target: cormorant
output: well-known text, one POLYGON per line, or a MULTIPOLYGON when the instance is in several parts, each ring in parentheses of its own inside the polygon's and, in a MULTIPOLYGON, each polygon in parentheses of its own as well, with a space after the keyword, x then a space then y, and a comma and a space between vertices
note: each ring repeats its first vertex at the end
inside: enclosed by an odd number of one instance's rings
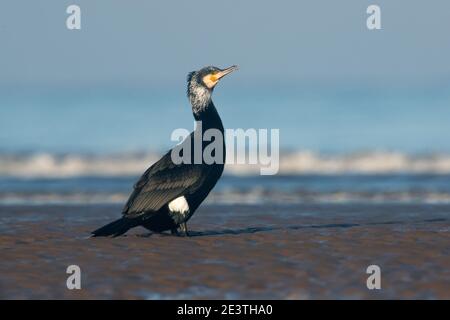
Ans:
MULTIPOLYGON (((197 125, 195 130, 182 142, 194 144, 194 136, 199 133, 203 138, 203 133, 209 129, 215 129, 220 131, 222 135, 221 144, 223 159, 209 164, 204 161, 202 153, 201 161, 194 161, 194 151, 190 156, 192 161, 185 161, 178 164, 174 162, 171 154, 173 149, 168 152, 158 161, 148 168, 135 185, 134 189, 122 211, 123 217, 92 232, 92 236, 118 236, 123 234, 133 227, 142 226, 154 232, 162 232, 168 230, 179 236, 178 227, 188 236, 187 222, 215 185, 221 176, 224 168, 225 154, 224 128, 220 117, 212 101, 211 96, 214 88, 221 78, 237 69, 237 65, 222 69, 211 66, 189 73, 187 80, 187 94, 192 106, 193 115, 196 121, 201 121, 201 126, 197 125)), ((201 138, 202 151, 213 141, 205 141, 201 138)), ((194 150, 193 146, 190 150, 194 150)))

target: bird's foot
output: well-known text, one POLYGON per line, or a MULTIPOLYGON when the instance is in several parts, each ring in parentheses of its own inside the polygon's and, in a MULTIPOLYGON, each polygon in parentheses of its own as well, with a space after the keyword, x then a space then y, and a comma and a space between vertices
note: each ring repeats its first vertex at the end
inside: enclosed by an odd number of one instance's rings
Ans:
POLYGON ((189 234, 188 230, 187 225, 186 223, 182 223, 180 226, 181 230, 187 238, 188 236, 189 238, 189 234))
POLYGON ((188 231, 186 223, 183 223, 179 225, 181 232, 176 228, 171 229, 171 233, 172 235, 181 237, 182 236, 188 237, 190 236, 188 231))

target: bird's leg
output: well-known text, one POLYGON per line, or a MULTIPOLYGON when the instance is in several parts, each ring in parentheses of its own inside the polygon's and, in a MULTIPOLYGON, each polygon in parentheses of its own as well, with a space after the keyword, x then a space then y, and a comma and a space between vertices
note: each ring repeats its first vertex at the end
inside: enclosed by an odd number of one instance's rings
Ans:
POLYGON ((184 222, 179 226, 181 227, 181 231, 184 232, 185 236, 189 236, 189 235, 186 222, 184 222))
POLYGON ((180 236, 180 233, 178 232, 178 228, 175 228, 171 229, 171 234, 176 236, 180 236))

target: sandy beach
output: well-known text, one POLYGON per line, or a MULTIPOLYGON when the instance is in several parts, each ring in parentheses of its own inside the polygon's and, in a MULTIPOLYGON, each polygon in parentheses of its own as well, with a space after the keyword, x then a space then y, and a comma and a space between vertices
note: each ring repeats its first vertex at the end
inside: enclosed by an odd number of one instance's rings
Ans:
POLYGON ((450 205, 331 204, 261 206, 209 205, 201 207, 189 224, 193 234, 189 238, 166 235, 151 235, 144 229, 136 229, 120 238, 87 238, 90 231, 119 216, 120 205, 64 206, 0 206, 0 249, 2 253, 0 268, 0 299, 193 299, 202 298, 249 299, 388 299, 450 299, 450 205), (368 290, 366 286, 366 267, 373 264, 381 266, 381 290, 368 290), (66 268, 74 263, 81 268, 81 290, 67 290, 66 285, 66 268))

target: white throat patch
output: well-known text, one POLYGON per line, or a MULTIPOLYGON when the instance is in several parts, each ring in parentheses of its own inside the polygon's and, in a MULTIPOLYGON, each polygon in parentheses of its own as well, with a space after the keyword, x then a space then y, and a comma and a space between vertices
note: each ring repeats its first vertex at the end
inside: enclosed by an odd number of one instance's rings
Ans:
POLYGON ((189 212, 189 206, 184 196, 181 196, 171 201, 168 205, 169 210, 172 212, 177 212, 183 214, 189 212))
POLYGON ((197 83, 191 83, 189 89, 189 99, 191 103, 193 111, 193 112, 197 114, 205 109, 208 105, 211 99, 211 91, 204 87, 196 84, 197 83))

